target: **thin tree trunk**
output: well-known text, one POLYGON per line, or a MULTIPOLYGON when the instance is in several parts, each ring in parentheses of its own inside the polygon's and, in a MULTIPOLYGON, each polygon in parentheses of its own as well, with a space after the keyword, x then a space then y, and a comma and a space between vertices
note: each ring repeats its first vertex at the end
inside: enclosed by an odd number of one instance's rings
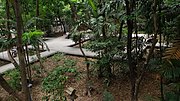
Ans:
MULTIPOLYGON (((39 17, 39 0, 36 0, 36 17, 39 17)), ((39 28, 38 20, 36 18, 36 28, 39 28)))
POLYGON ((179 38, 180 35, 180 16, 178 17, 177 18, 177 34, 179 38))
MULTIPOLYGON (((106 24, 103 24, 102 28, 102 34, 104 39, 106 39, 107 38, 106 33, 106 28, 107 28, 106 24)), ((103 23, 107 20, 106 19, 105 10, 103 13, 103 17, 104 19, 103 23)))
POLYGON ((41 57, 39 43, 36 48, 36 53, 39 60, 40 66, 42 70, 43 66, 43 65, 41 57))
POLYGON ((160 80, 160 86, 161 98, 162 101, 165 101, 164 96, 163 81, 163 77, 161 75, 160 80))
POLYGON ((119 34, 118 40, 119 42, 122 36, 122 32, 124 21, 125 20, 122 20, 120 25, 119 34))
MULTIPOLYGON (((135 46, 136 46, 135 53, 136 54, 136 57, 138 57, 138 54, 139 52, 142 53, 142 51, 140 52, 141 49, 140 49, 140 46, 138 44, 139 37, 138 37, 138 28, 137 28, 137 21, 135 17, 135 34, 136 36, 135 37, 136 37, 136 43, 135 46), (139 48, 139 51, 138 51, 138 48, 139 48)), ((136 58, 136 64, 138 63, 138 58, 136 58)), ((141 39, 140 39, 141 40, 141 39)))
POLYGON ((7 50, 8 57, 13 65, 16 67, 19 67, 18 63, 16 61, 13 57, 10 51, 10 46, 7 50))
POLYGON ((90 96, 91 96, 91 94, 89 84, 90 76, 89 72, 90 72, 89 68, 90 64, 89 65, 88 59, 85 54, 82 48, 81 42, 82 44, 81 40, 82 34, 80 34, 79 41, 79 46, 81 53, 82 53, 86 63, 86 70, 87 68, 86 73, 86 77, 87 75, 86 80, 86 94, 90 96))
POLYGON ((32 79, 31 70, 30 65, 29 56, 28 49, 28 45, 26 43, 25 46, 26 58, 27 70, 27 74, 30 81, 31 83, 32 79))
MULTIPOLYGON (((162 32, 161 28, 162 24, 162 17, 159 15, 158 18, 159 18, 158 21, 159 25, 158 23, 158 30, 160 38, 159 40, 161 41, 159 41, 160 45, 160 61, 162 64, 162 43, 161 45, 162 41, 162 32)), ((163 86, 163 78, 161 74, 160 81, 160 85, 161 99, 163 101, 165 101, 164 97, 163 86)), ((161 1, 159 1, 158 6, 159 13, 160 15, 161 13, 161 1)), ((154 10, 155 10, 155 9, 154 8, 154 10)))
POLYGON ((36 0, 36 17, 40 16, 39 15, 39 0, 36 0))
MULTIPOLYGON (((24 101, 22 99, 15 90, 14 91, 10 85, 9 87, 9 85, 3 77, 1 73, 0 76, 0 84, 4 90, 17 99, 17 100, 22 101, 24 101)), ((18 64, 17 63, 12 56, 12 53, 11 55, 10 50, 11 46, 9 46, 7 50, 8 56, 13 64, 14 64, 15 67, 18 67, 18 64)), ((8 20, 10 19, 10 11, 9 4, 8 0, 6 0, 6 14, 7 20, 8 20)), ((7 21, 6 26, 7 31, 9 32, 7 36, 7 37, 9 41, 12 37, 11 38, 10 27, 10 23, 7 21)))
MULTIPOLYGON (((7 20, 11 20, 10 19, 10 9, 8 0, 6 0, 6 16, 7 20)), ((10 25, 9 21, 7 21, 6 24, 7 31, 9 32, 8 35, 8 39, 12 38, 11 37, 10 29, 10 25)))
POLYGON ((136 82, 136 88, 135 89, 137 93, 139 89, 139 86, 144 76, 146 70, 149 62, 152 56, 155 46, 157 42, 157 37, 159 29, 157 22, 158 17, 157 16, 157 11, 156 13, 157 9, 156 11, 157 6, 157 2, 158 1, 154 0, 153 7, 153 16, 154 30, 154 34, 153 43, 150 50, 149 49, 149 53, 145 62, 143 66, 141 67, 143 68, 142 72, 138 78, 136 82))
MULTIPOLYGON (((158 16, 159 20, 158 18, 158 28, 159 36, 160 40, 159 38, 160 50, 160 60, 162 63, 162 32, 161 28, 162 24, 162 17, 159 15, 158 16)), ((160 0, 158 6, 159 13, 160 15, 161 13, 161 2, 160 0)))
POLYGON ((22 93, 24 97, 25 98, 21 100, 26 101, 31 101, 30 93, 29 90, 27 80, 26 71, 25 67, 26 68, 24 53, 24 51, 22 41, 22 29, 23 31, 22 24, 22 20, 20 11, 20 7, 19 0, 14 0, 14 4, 15 10, 16 19, 17 35, 17 49, 18 53, 19 65, 21 78, 22 86, 22 92, 24 93, 22 93))
MULTIPOLYGON (((8 56, 11 62, 11 64, 12 62, 14 66, 17 67, 18 67, 18 64, 13 57, 10 51, 10 49, 14 46, 12 45, 13 46, 9 45, 7 51, 8 56)), ((10 20, 10 11, 9 2, 10 1, 6 0, 6 16, 7 20, 10 20)), ((7 21, 6 26, 7 32, 8 30, 8 36, 7 34, 8 42, 12 37, 10 31, 10 25, 9 21, 7 21)))

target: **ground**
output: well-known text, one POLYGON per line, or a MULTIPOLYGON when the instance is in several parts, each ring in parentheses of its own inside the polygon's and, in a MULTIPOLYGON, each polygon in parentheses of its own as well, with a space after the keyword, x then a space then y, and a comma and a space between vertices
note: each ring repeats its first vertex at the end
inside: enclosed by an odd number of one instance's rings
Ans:
MULTIPOLYGON (((107 89, 107 91, 111 92, 114 97, 115 97, 115 101, 129 101, 130 99, 130 84, 127 76, 120 77, 116 77, 113 79, 112 79, 109 87, 106 87, 103 85, 104 79, 98 79, 93 70, 91 73, 91 85, 94 89, 91 96, 89 96, 85 95, 86 73, 86 67, 84 62, 84 58, 80 57, 66 55, 65 58, 68 59, 72 59, 77 61, 77 69, 80 74, 79 79, 71 79, 71 78, 66 82, 66 86, 65 89, 69 88, 67 87, 72 87, 76 89, 77 90, 76 93, 78 97, 75 101, 102 101, 103 96, 103 92, 107 89)), ((144 80, 143 81, 141 86, 140 91, 139 97, 140 101, 158 101, 158 97, 160 96, 160 92, 159 81, 156 77, 156 74, 148 73, 147 73, 144 80)), ((41 86, 41 80, 43 79, 34 75, 32 91, 32 95, 33 101, 42 101, 42 97, 46 94, 42 91, 41 86)), ((45 71, 50 72, 51 70, 59 65, 62 65, 62 61, 61 60, 57 61, 54 61, 54 58, 50 57, 49 58, 43 59, 43 63, 45 71)), ((0 89, 0 101, 13 101, 11 100, 7 100, 11 98, 1 87, 0 89)), ((37 63, 33 64, 34 65, 39 65, 38 61, 37 63)), ((91 67, 91 71, 93 69, 92 65, 91 67)), ((47 76, 47 74, 42 75, 45 76, 47 76)), ((34 71, 33 73, 35 74, 36 72, 34 71)), ((67 96, 66 92, 65 95, 67 96)))

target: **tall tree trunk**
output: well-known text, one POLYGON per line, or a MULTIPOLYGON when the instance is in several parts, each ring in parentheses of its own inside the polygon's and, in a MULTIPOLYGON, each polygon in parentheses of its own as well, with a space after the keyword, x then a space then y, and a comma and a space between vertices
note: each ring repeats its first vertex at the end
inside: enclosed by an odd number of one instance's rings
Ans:
POLYGON ((41 70, 42 72, 43 66, 43 65, 40 52, 39 42, 36 47, 35 45, 36 53, 36 54, 39 60, 41 70))
POLYGON ((152 6, 153 10, 153 16, 154 30, 154 36, 152 45, 149 51, 149 54, 147 56, 146 61, 145 61, 143 66, 141 67, 143 68, 142 72, 138 78, 136 82, 136 91, 140 90, 139 89, 139 86, 141 82, 146 70, 148 66, 148 64, 153 54, 153 52, 155 48, 155 46, 158 40, 157 41, 157 37, 159 29, 157 21, 158 21, 157 10, 156 11, 157 7, 157 0, 154 0, 153 7, 152 6))
MULTIPOLYGON (((39 0, 36 0, 36 17, 39 17, 39 0)), ((39 28, 38 20, 36 20, 36 28, 39 28)))
MULTIPOLYGON (((9 2, 10 1, 6 0, 6 16, 7 20, 11 20, 10 19, 10 11, 9 2)), ((6 24, 6 28, 8 32, 10 32, 10 25, 9 21, 7 21, 6 24)), ((8 39, 12 38, 11 37, 11 33, 9 33, 8 34, 8 39)))
MULTIPOLYGON (((128 77, 130 77, 131 87, 131 101, 137 101, 137 97, 135 93, 137 92, 135 92, 136 84, 136 77, 134 67, 132 63, 132 59, 131 55, 132 56, 131 54, 132 40, 133 24, 133 20, 131 19, 127 19, 128 34, 127 41, 128 39, 127 44, 127 51, 128 63, 130 72, 130 76, 128 77)), ((131 7, 131 2, 130 2, 127 0, 125 0, 126 6, 126 12, 127 16, 130 16, 132 12, 132 7, 131 9, 132 5, 131 7)))
MULTIPOLYGON (((162 23, 162 17, 159 15, 158 18, 159 18, 158 21, 159 25, 158 23, 159 31, 158 30, 159 34, 159 38, 161 39, 159 39, 160 47, 160 61, 162 64, 162 52, 163 54, 162 49, 162 33, 161 26, 163 26, 162 23)), ((163 101, 165 101, 164 96, 163 82, 163 78, 161 75, 160 80, 160 85, 161 99, 163 101)), ((161 14, 161 8, 162 10, 161 5, 162 1, 160 0, 158 4, 158 6, 159 14, 161 14)))
POLYGON ((32 78, 31 69, 29 57, 29 52, 28 54, 29 49, 28 51, 28 46, 29 45, 25 44, 25 50, 26 56, 25 54, 26 58, 27 70, 26 68, 27 71, 27 75, 30 82, 32 82, 32 78))
POLYGON ((19 65, 21 78, 22 86, 22 90, 24 97, 23 101, 31 101, 30 93, 29 90, 27 81, 26 68, 25 70, 26 66, 25 62, 24 51, 22 41, 22 29, 23 31, 22 24, 22 20, 20 11, 20 7, 19 0, 14 0, 15 13, 16 17, 16 24, 17 30, 16 28, 17 32, 17 49, 18 53, 19 65))
POLYGON ((102 15, 104 19, 103 24, 104 23, 104 24, 102 26, 102 31, 103 39, 105 40, 107 38, 106 34, 106 30, 107 26, 104 22, 107 20, 106 19, 105 10, 102 15))
MULTIPOLYGON (((7 51, 8 56, 11 62, 11 64, 12 62, 14 66, 17 67, 18 67, 18 64, 13 57, 10 51, 10 50, 13 46, 14 45, 9 45, 7 51)), ((7 20, 10 20, 10 11, 9 2, 10 1, 6 0, 6 16, 7 20)), ((9 21, 7 21, 6 26, 6 28, 8 32, 7 36, 8 40, 9 42, 12 37, 10 31, 10 25, 9 21)))
MULTIPOLYGON (((23 101, 20 95, 14 90, 13 89, 6 81, 3 77, 2 73, 1 75, 0 73, 0 84, 3 89, 18 100, 21 101, 23 101)), ((8 56, 13 64, 16 64, 13 66, 17 67, 18 65, 14 59, 13 58, 10 52, 10 50, 12 46, 9 46, 7 50, 8 54, 8 56)), ((7 20, 8 20, 10 19, 10 11, 9 2, 10 1, 6 0, 6 16, 7 20)), ((7 21, 6 26, 7 31, 9 32, 7 36, 7 37, 9 41, 12 37, 11 36, 10 29, 10 25, 9 21, 8 21, 7 21)))

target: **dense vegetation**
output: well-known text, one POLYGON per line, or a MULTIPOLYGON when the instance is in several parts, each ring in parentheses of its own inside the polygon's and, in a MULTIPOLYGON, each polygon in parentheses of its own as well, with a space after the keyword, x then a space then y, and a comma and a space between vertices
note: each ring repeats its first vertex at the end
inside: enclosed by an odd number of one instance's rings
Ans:
MULTIPOLYGON (((42 59, 40 56, 40 46, 44 45, 48 48, 42 39, 43 36, 50 36, 54 33, 64 33, 68 32, 71 33, 70 37, 74 40, 79 42, 79 47, 85 59, 87 68, 87 87, 86 91, 88 95, 91 95, 91 88, 89 84, 91 74, 89 68, 90 62, 83 52, 82 47, 86 48, 97 53, 97 61, 94 70, 97 70, 97 77, 102 78, 110 84, 111 80, 121 73, 128 74, 131 87, 131 101, 137 101, 138 99, 139 89, 146 73, 150 73, 154 72, 159 74, 161 89, 160 88, 161 96, 160 100, 165 101, 180 101, 180 64, 179 66, 180 58, 180 0, 60 0, 0 0, 0 39, 1 51, 7 50, 12 63, 17 67, 16 71, 20 71, 16 75, 21 77, 21 87, 18 86, 13 88, 11 84, 18 81, 16 80, 8 83, 4 78, 2 74, 0 74, 0 85, 10 94, 14 96, 17 100, 24 101, 31 101, 31 95, 29 91, 27 79, 32 80, 28 57, 29 55, 27 46, 31 44, 35 48, 35 52, 40 60, 40 71, 43 71, 42 59), (17 52, 19 60, 19 65, 14 59, 10 50, 15 47, 17 47, 17 52), (82 46, 81 39, 86 36, 87 32, 89 36, 91 36, 89 41, 82 46), (61 31, 56 32, 52 29, 61 26, 61 31), (139 34, 146 34, 150 39, 144 37, 140 37, 139 34), (121 72, 112 72, 120 69, 121 72), (16 88, 21 89, 19 92, 16 88), (20 91, 24 93, 19 94, 20 91)), ((61 94, 63 88, 59 88, 60 91, 55 92, 51 92, 52 89, 59 89, 55 87, 62 87, 67 76, 60 76, 66 72, 76 73, 75 69, 64 69, 61 67, 57 67, 43 82, 46 91, 53 94, 57 93, 60 95, 59 100, 65 100, 63 94, 61 94), (54 86, 46 87, 46 82, 50 82, 54 86), (61 85, 56 84, 58 79, 61 85), (56 75, 60 74, 59 79, 56 75), (52 77, 57 77, 53 79, 52 77)), ((109 101, 113 100, 112 95, 105 91, 105 94, 109 95, 104 101, 109 101)), ((67 66, 64 62, 65 66, 67 66)))

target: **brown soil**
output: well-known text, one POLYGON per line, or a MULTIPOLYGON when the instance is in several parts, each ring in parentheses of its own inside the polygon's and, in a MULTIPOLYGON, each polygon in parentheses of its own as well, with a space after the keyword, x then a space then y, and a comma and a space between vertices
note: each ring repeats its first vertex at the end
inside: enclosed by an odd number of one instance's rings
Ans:
MULTIPOLYGON (((77 60, 77 69, 80 74, 79 79, 69 79, 66 84, 66 90, 68 87, 72 87, 76 89, 77 90, 76 93, 78 97, 75 101, 102 101, 103 93, 106 87, 103 84, 104 79, 98 79, 93 71, 92 72, 90 83, 91 85, 94 89, 92 92, 92 95, 90 96, 85 95, 86 86, 86 67, 84 62, 84 58, 72 56, 65 56, 65 58, 77 60)), ((148 98, 150 98, 154 97, 153 101, 157 101, 159 100, 158 98, 160 95, 159 89, 160 89, 159 85, 159 81, 156 77, 156 74, 149 74, 147 73, 140 88, 139 100, 142 101, 147 101, 148 98)), ((111 81, 110 85, 107 89, 108 91, 112 93, 115 98, 115 101, 129 101, 130 99, 130 84, 127 76, 122 76, 124 77, 114 77, 111 81)), ((41 80, 43 79, 35 76, 33 80, 34 81, 32 89, 32 93, 33 101, 42 101, 42 97, 46 94, 42 91, 41 86, 41 80)), ((62 61, 54 61, 51 57, 46 59, 45 59, 43 64, 44 66, 45 71, 49 72, 50 71, 55 67, 59 66, 57 65, 62 65, 62 61)), ((11 98, 1 87, 0 89, 0 101, 8 101, 7 99, 11 98)), ((35 63, 34 65, 39 65, 39 63, 35 63)), ((93 69, 91 65, 91 70, 93 69)), ((65 95, 67 96, 66 92, 65 95)), ((36 73, 34 72, 33 72, 34 74, 36 73)), ((43 75, 46 76, 46 74, 43 75)), ((70 101, 69 98, 68 101, 70 101)))

